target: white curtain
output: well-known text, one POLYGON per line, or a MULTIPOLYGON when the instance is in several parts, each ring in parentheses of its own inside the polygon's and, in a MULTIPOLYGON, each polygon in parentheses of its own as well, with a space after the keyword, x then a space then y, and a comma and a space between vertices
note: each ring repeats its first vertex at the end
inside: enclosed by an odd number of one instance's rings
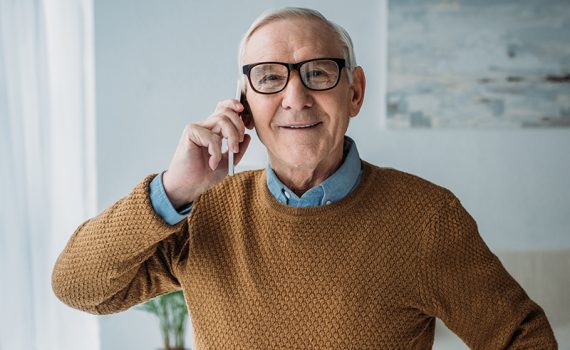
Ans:
POLYGON ((0 282, 0 350, 96 350, 100 349, 97 317, 68 308, 54 296, 51 287, 51 273, 57 256, 76 227, 87 218, 94 215, 96 205, 94 91, 93 18, 92 0, 0 0, 0 282))

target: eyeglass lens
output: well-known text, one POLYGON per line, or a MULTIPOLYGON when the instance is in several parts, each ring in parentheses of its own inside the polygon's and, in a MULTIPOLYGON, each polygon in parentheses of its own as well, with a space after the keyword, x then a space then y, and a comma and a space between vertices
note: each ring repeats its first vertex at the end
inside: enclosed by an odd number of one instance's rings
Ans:
MULTIPOLYGON (((303 83, 307 88, 315 90, 325 90, 331 88, 336 85, 338 80, 340 71, 337 63, 331 60, 316 60, 304 63, 299 68, 300 77, 303 83)), ((250 79, 254 89, 262 93, 267 93, 278 92, 284 88, 289 78, 288 66, 277 63, 266 63, 254 66, 250 72, 250 79)))

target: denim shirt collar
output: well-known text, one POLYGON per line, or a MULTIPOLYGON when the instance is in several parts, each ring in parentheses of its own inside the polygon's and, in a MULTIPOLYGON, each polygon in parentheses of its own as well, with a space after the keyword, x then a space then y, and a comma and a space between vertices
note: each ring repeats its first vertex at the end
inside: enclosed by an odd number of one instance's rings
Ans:
POLYGON ((299 207, 311 207, 321 205, 330 204, 340 200, 350 193, 359 183, 361 175, 361 162, 355 142, 350 137, 344 136, 344 160, 339 169, 323 182, 307 191, 300 197, 282 183, 271 168, 269 163, 266 167, 266 175, 268 189, 275 198, 280 202, 284 204, 299 207))

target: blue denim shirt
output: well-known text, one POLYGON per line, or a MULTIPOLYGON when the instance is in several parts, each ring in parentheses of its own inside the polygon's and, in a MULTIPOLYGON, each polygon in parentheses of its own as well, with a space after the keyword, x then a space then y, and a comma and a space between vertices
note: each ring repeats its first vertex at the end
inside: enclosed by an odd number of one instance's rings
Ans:
MULTIPOLYGON (((269 190, 278 201, 284 204, 299 207, 310 207, 330 204, 340 200, 353 191, 357 186, 360 181, 362 171, 360 158, 355 142, 349 137, 345 135, 344 144, 344 161, 337 171, 323 182, 307 191, 300 197, 282 183, 268 164, 266 168, 267 180, 267 185, 269 190)), ((164 172, 155 177, 151 182, 150 187, 150 197, 152 205, 156 213, 166 222, 170 225, 174 225, 187 217, 191 210, 191 203, 178 211, 173 207, 166 194, 162 181, 162 175, 164 172)))

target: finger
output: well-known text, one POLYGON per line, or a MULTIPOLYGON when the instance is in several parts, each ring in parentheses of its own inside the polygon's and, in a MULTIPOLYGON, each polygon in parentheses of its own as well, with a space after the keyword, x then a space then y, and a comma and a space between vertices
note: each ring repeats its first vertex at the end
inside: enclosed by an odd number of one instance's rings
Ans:
POLYGON ((208 147, 208 153, 211 155, 209 159, 209 163, 210 167, 212 170, 216 170, 221 159, 222 159, 221 146, 221 139, 218 135, 212 134, 213 142, 210 143, 208 147))
POLYGON ((240 112, 243 110, 243 106, 238 99, 228 99, 226 100, 220 101, 216 106, 214 113, 221 111, 227 108, 227 109, 231 109, 240 112))
POLYGON ((208 163, 211 169, 214 170, 216 169, 222 157, 221 148, 221 137, 210 130, 199 126, 195 126, 190 129, 190 133, 189 137, 191 141, 197 145, 204 147, 207 147, 209 156, 210 155, 208 163))
POLYGON ((239 104, 242 108, 241 107, 239 111, 235 111, 233 110, 225 115, 229 117, 232 122, 235 126, 239 133, 239 141, 243 143, 243 139, 245 132, 246 127, 243 119, 240 115, 239 112, 243 111, 243 105, 239 104))
POLYGON ((235 124, 230 120, 226 117, 220 117, 216 125, 212 129, 213 133, 221 135, 228 140, 228 149, 235 153, 239 152, 239 142, 243 137, 236 128, 235 124))
POLYGON ((238 133, 238 138, 239 142, 243 142, 243 136, 245 133, 245 127, 244 123, 236 111, 231 109, 226 109, 219 111, 215 114, 211 115, 210 117, 200 124, 205 127, 213 130, 214 132, 219 133, 221 128, 216 128, 217 125, 221 120, 226 119, 231 122, 234 126, 238 133))
POLYGON ((234 155, 234 165, 236 165, 240 162, 244 155, 249 145, 251 140, 251 136, 247 134, 246 134, 242 143, 240 143, 239 148, 240 146, 239 152, 234 155))
POLYGON ((245 110, 245 106, 237 99, 229 99, 218 102, 217 106, 212 114, 209 119, 217 116, 218 115, 222 115, 224 114, 231 118, 236 126, 240 131, 242 135, 246 132, 245 131, 241 124, 243 124, 239 115, 241 113, 245 110))

